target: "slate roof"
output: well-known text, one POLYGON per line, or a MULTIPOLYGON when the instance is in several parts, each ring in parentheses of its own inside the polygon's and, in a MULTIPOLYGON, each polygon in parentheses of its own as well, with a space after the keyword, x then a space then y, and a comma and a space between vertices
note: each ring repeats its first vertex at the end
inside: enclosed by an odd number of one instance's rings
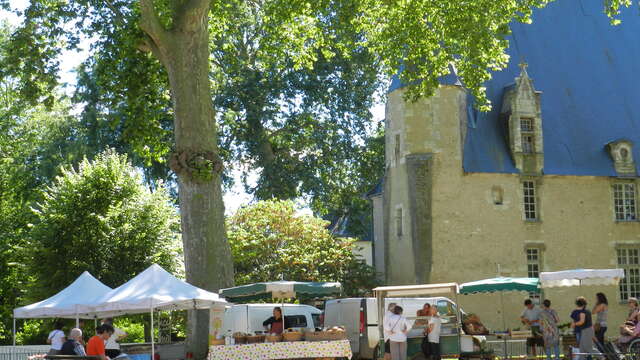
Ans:
POLYGON ((604 13, 602 1, 586 0, 557 0, 544 8, 535 10, 532 24, 513 23, 509 49, 510 61, 507 69, 493 74, 493 79, 486 84, 488 96, 493 105, 493 110, 485 115, 469 107, 468 133, 464 151, 464 171, 472 172, 516 173, 498 117, 505 88, 514 82, 520 71, 518 63, 523 60, 528 63, 528 72, 537 90, 542 91, 541 99, 544 145, 544 173, 558 175, 603 176, 616 176, 614 165, 604 145, 623 137, 634 142, 633 153, 636 164, 640 164, 640 17, 637 5, 623 11, 622 25, 612 26, 604 13))
MULTIPOLYGON (((591 0, 556 0, 542 9, 534 9, 533 24, 512 23, 509 49, 510 61, 506 70, 493 73, 493 79, 486 84, 487 94, 493 105, 491 113, 481 113, 474 109, 470 98, 468 112, 468 126, 463 165, 465 172, 502 173, 518 173, 510 154, 502 127, 498 119, 504 93, 520 73, 519 62, 525 61, 536 90, 542 91, 541 100, 544 149, 544 173, 556 175, 601 176, 616 176, 614 165, 605 145, 622 137, 632 141, 634 159, 640 166, 640 12, 635 1, 631 8, 623 10, 621 25, 612 26, 603 11, 603 2, 591 0)), ((442 78, 442 84, 459 85, 453 68, 452 75, 442 78)), ((403 87, 395 77, 388 91, 403 87)))

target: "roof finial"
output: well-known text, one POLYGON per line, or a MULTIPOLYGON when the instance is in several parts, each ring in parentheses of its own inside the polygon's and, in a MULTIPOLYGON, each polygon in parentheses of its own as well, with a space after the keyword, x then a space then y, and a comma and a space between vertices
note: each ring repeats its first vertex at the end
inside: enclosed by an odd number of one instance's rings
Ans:
POLYGON ((521 77, 528 77, 527 69, 528 65, 523 59, 520 63, 519 66, 521 69, 521 77))

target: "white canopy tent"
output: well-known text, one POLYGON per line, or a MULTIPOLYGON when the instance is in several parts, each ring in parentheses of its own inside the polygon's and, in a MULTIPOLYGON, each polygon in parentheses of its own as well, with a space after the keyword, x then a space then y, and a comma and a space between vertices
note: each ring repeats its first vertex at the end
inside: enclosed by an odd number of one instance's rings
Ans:
POLYGON ((14 309, 13 314, 13 346, 15 346, 16 322, 16 318, 75 318, 77 327, 80 318, 94 318, 94 316, 80 313, 79 307, 90 304, 95 304, 97 300, 112 290, 95 278, 89 272, 85 271, 71 284, 55 295, 39 302, 22 307, 14 309))
POLYGON ((14 309, 13 313, 15 318, 93 318, 93 316, 82 315, 79 311, 79 305, 85 305, 95 304, 97 299, 101 298, 112 289, 108 287, 92 276, 89 272, 85 271, 70 285, 55 295, 49 298, 33 304, 14 309))
POLYGON ((106 293, 92 305, 79 306, 80 313, 101 317, 108 317, 129 314, 144 313, 149 312, 151 315, 152 339, 152 360, 155 354, 155 345, 153 335, 154 319, 153 314, 154 310, 184 310, 207 309, 216 304, 226 304, 227 302, 216 294, 199 288, 177 278, 170 274, 157 264, 153 264, 144 271, 123 285, 106 293))
POLYGON ((568 270, 552 272, 541 272, 539 276, 540 283, 542 288, 599 285, 599 286, 610 285, 618 285, 621 279, 625 277, 624 270, 622 269, 575 269, 573 270, 568 270))

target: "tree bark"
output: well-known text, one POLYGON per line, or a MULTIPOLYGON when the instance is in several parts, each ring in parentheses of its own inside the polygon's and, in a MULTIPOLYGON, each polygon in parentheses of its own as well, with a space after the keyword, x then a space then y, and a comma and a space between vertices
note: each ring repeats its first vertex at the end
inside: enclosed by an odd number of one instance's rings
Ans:
MULTIPOLYGON (((141 27, 149 37, 147 44, 163 64, 168 72, 174 111, 175 137, 175 151, 171 161, 172 169, 177 173, 183 242, 187 282, 212 292, 233 285, 233 263, 230 249, 226 236, 221 180, 222 165, 218 156, 216 127, 209 78, 209 40, 208 27, 209 1, 188 0, 174 16, 174 28, 167 32, 160 25, 151 0, 141 0, 141 27)), ((193 353, 195 359, 205 359, 207 350, 209 318, 207 310, 190 311, 187 338, 187 349, 193 353)))

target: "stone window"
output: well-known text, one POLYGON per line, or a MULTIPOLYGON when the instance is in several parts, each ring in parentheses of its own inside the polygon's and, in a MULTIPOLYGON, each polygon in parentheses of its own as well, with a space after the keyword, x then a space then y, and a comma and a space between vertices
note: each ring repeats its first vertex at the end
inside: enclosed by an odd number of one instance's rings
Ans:
POLYGON ((623 302, 630 297, 640 297, 640 248, 617 248, 617 260, 618 268, 623 268, 625 276, 621 279, 619 284, 620 298, 623 302))
MULTIPOLYGON (((541 265, 541 250, 538 248, 526 248, 527 272, 527 277, 532 278, 538 278, 540 273, 541 265)), ((533 292, 529 293, 529 297, 539 302, 539 297, 540 297, 539 293, 533 292)))
POLYGON ((540 249, 536 248, 526 248, 527 266, 527 277, 534 278, 538 278, 539 276, 541 266, 540 265, 540 249))
POLYGON ((399 208, 396 208, 396 218, 395 216, 396 224, 396 235, 399 237, 403 236, 403 210, 401 207, 397 207, 399 208))
POLYGON ((395 137, 394 156, 395 163, 396 165, 399 164, 401 149, 401 139, 400 134, 396 134, 395 137))
POLYGON ((498 186, 493 186, 492 189, 492 197, 494 205, 502 205, 503 203, 503 197, 504 193, 502 187, 498 186))
POLYGON ((535 181, 522 181, 523 189, 523 204, 524 216, 525 220, 532 221, 538 220, 537 211, 536 192, 535 181))
POLYGON ((531 154, 535 153, 534 132, 534 119, 530 118, 521 118, 520 120, 521 140, 522 152, 527 154, 531 154))
POLYGON ((636 204, 636 188, 634 183, 615 183, 613 186, 613 194, 615 218, 616 221, 637 221, 636 204))

